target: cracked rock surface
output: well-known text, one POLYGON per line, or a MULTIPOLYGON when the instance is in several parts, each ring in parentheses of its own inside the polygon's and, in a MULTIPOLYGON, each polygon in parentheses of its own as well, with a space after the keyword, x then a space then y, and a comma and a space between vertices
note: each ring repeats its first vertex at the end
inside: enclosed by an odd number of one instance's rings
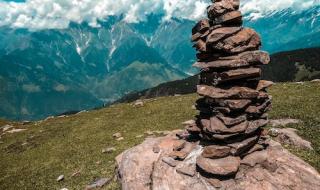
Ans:
POLYGON ((269 146, 265 149, 256 151, 242 158, 236 159, 241 163, 237 169, 233 162, 227 162, 221 163, 232 171, 237 170, 237 174, 227 177, 205 172, 197 165, 197 158, 201 157, 204 149, 200 142, 194 141, 194 145, 192 149, 184 160, 174 160, 168 156, 173 150, 177 142, 182 141, 176 137, 176 132, 173 133, 165 137, 153 138, 147 139, 141 144, 126 151, 117 157, 117 168, 119 180, 123 190, 212 190, 217 189, 240 190, 254 189, 265 190, 290 190, 318 190, 320 186, 320 175, 316 170, 299 158, 285 150, 280 144, 274 141, 269 141, 269 146), (161 149, 159 153, 153 153, 152 146, 157 146, 161 149))

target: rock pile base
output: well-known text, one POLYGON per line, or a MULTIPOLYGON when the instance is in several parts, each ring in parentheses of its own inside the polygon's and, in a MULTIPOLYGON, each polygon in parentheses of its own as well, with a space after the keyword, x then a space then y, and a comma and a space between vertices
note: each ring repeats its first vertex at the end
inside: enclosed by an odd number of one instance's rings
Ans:
MULTIPOLYGON (((117 157, 117 168, 119 180, 123 190, 212 190, 217 189, 240 190, 253 190, 257 189, 262 190, 303 190, 318 190, 320 186, 320 176, 318 172, 299 158, 293 155, 286 150, 282 148, 280 144, 273 141, 269 141, 269 146, 265 149, 253 153, 246 156, 241 160, 230 157, 228 157, 227 162, 222 162, 218 158, 214 162, 206 162, 204 158, 200 157, 204 151, 204 147, 197 142, 189 142, 176 138, 176 132, 164 137, 147 139, 141 144, 133 148, 126 151, 117 157), (183 143, 189 147, 194 147, 190 150, 184 150, 189 153, 184 160, 175 160, 170 156, 174 154, 174 149, 180 149, 183 143), (237 173, 231 178, 219 177, 210 172, 203 176, 202 169, 198 167, 199 157, 205 161, 199 161, 203 163, 202 167, 214 172, 229 174, 234 174, 237 167, 237 173), (157 147, 158 153, 153 152, 154 147, 157 147)), ((222 148, 220 152, 225 152, 222 148)))

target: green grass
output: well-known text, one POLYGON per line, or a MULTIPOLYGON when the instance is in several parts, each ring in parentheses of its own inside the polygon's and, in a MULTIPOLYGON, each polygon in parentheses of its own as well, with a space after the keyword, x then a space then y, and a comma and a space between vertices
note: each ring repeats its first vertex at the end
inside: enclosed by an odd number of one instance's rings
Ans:
POLYGON ((275 85, 270 91, 273 97, 273 109, 270 113, 270 116, 272 119, 277 118, 290 118, 299 119, 303 121, 303 123, 290 125, 286 127, 290 127, 295 128, 299 130, 299 134, 307 140, 311 142, 314 149, 314 151, 305 151, 297 149, 293 147, 287 147, 290 151, 302 158, 313 166, 320 172, 320 83, 311 82, 307 82, 303 84, 286 83, 275 85))
MULTIPOLYGON (((27 128, 27 131, 14 134, 7 134, 2 136, 0 146, 0 189, 60 189, 64 187, 70 189, 82 189, 96 178, 104 177, 111 178, 115 175, 115 165, 114 158, 123 151, 142 142, 145 138, 135 138, 147 131, 161 131, 181 128, 181 122, 192 119, 197 111, 191 108, 198 95, 192 94, 187 96, 158 98, 154 100, 148 100, 143 107, 136 108, 129 104, 121 104, 99 110, 92 111, 64 118, 55 118, 45 121, 41 121, 26 125, 19 125, 19 128, 27 128), (117 132, 121 132, 125 139, 119 142, 114 140, 112 134, 117 132), (101 150, 108 147, 116 147, 116 151, 110 154, 102 154, 101 150), (56 182, 56 178, 61 174, 65 175, 65 180, 61 182, 56 182), (81 170, 80 177, 71 177, 72 173, 81 170)), ((313 143, 315 151, 303 151, 288 147, 292 151, 320 170, 320 83, 305 83, 304 85, 294 84, 279 84, 273 87, 270 91, 273 96, 274 109, 271 113, 271 118, 292 118, 301 119, 305 123, 291 126, 300 130, 301 135, 313 143)), ((114 181, 102 189, 119 189, 118 182, 114 181)))

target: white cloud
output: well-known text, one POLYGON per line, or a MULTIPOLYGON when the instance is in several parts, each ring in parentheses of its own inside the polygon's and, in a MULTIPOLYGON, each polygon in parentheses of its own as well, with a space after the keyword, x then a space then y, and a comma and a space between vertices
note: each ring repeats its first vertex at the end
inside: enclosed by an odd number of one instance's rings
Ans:
POLYGON ((291 8, 296 11, 298 11, 305 10, 317 5, 320 5, 320 0, 243 0, 242 3, 241 9, 243 13, 248 13, 248 17, 252 19, 257 19, 266 15, 273 12, 291 8))
MULTIPOLYGON (((133 23, 145 20, 147 15, 154 13, 160 13, 164 15, 163 19, 180 18, 192 20, 197 20, 204 16, 206 8, 210 3, 210 0, 27 0, 23 3, 7 2, 0 0, 0 26, 7 25, 11 27, 35 29, 67 28, 70 22, 75 22, 80 23, 84 21, 88 22, 92 26, 99 27, 97 20, 103 20, 112 15, 124 15, 124 21, 133 23)), ((301 9, 305 9, 316 4, 320 4, 320 0, 283 0, 279 1, 271 0, 242 0, 242 9, 244 13, 252 13, 251 16, 258 17, 262 16, 270 11, 279 10, 290 7, 301 9)))
POLYGON ((169 19, 173 17, 188 19, 198 19, 204 15, 207 4, 209 0, 138 0, 28 0, 24 3, 6 2, 0 0, 0 26, 8 25, 12 27, 36 29, 64 28, 68 27, 70 21, 80 23, 84 21, 88 22, 92 26, 99 26, 97 20, 103 20, 112 15, 123 15, 126 22, 134 23, 145 20, 147 15, 154 13, 160 13, 165 15, 164 19, 169 19))

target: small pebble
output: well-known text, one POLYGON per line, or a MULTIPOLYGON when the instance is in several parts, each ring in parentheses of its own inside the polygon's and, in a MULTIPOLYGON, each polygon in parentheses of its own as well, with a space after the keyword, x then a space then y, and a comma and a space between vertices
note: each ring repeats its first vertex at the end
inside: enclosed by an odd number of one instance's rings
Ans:
POLYGON ((61 175, 55 180, 59 182, 64 180, 64 175, 61 175))
POLYGON ((124 137, 122 137, 118 138, 115 140, 120 141, 124 140, 124 137))
POLYGON ((146 131, 145 134, 148 135, 153 135, 155 133, 151 131, 146 131))
POLYGON ((154 146, 153 149, 154 154, 155 153, 159 153, 160 151, 160 147, 158 146, 154 146))
POLYGON ((85 190, 90 190, 98 188, 101 188, 112 180, 108 179, 109 178, 102 178, 100 179, 99 179, 94 182, 86 187, 85 190))
POLYGON ((112 153, 112 152, 116 151, 116 148, 112 147, 108 148, 106 148, 102 150, 102 153, 112 153))
POLYGON ((144 105, 144 104, 142 100, 138 100, 132 105, 135 107, 143 107, 144 105))
POLYGON ((119 138, 122 137, 122 134, 118 132, 118 133, 113 134, 114 139, 115 138, 119 138))
POLYGON ((75 177, 80 176, 81 172, 81 170, 77 170, 79 171, 75 171, 71 176, 71 177, 75 177))

